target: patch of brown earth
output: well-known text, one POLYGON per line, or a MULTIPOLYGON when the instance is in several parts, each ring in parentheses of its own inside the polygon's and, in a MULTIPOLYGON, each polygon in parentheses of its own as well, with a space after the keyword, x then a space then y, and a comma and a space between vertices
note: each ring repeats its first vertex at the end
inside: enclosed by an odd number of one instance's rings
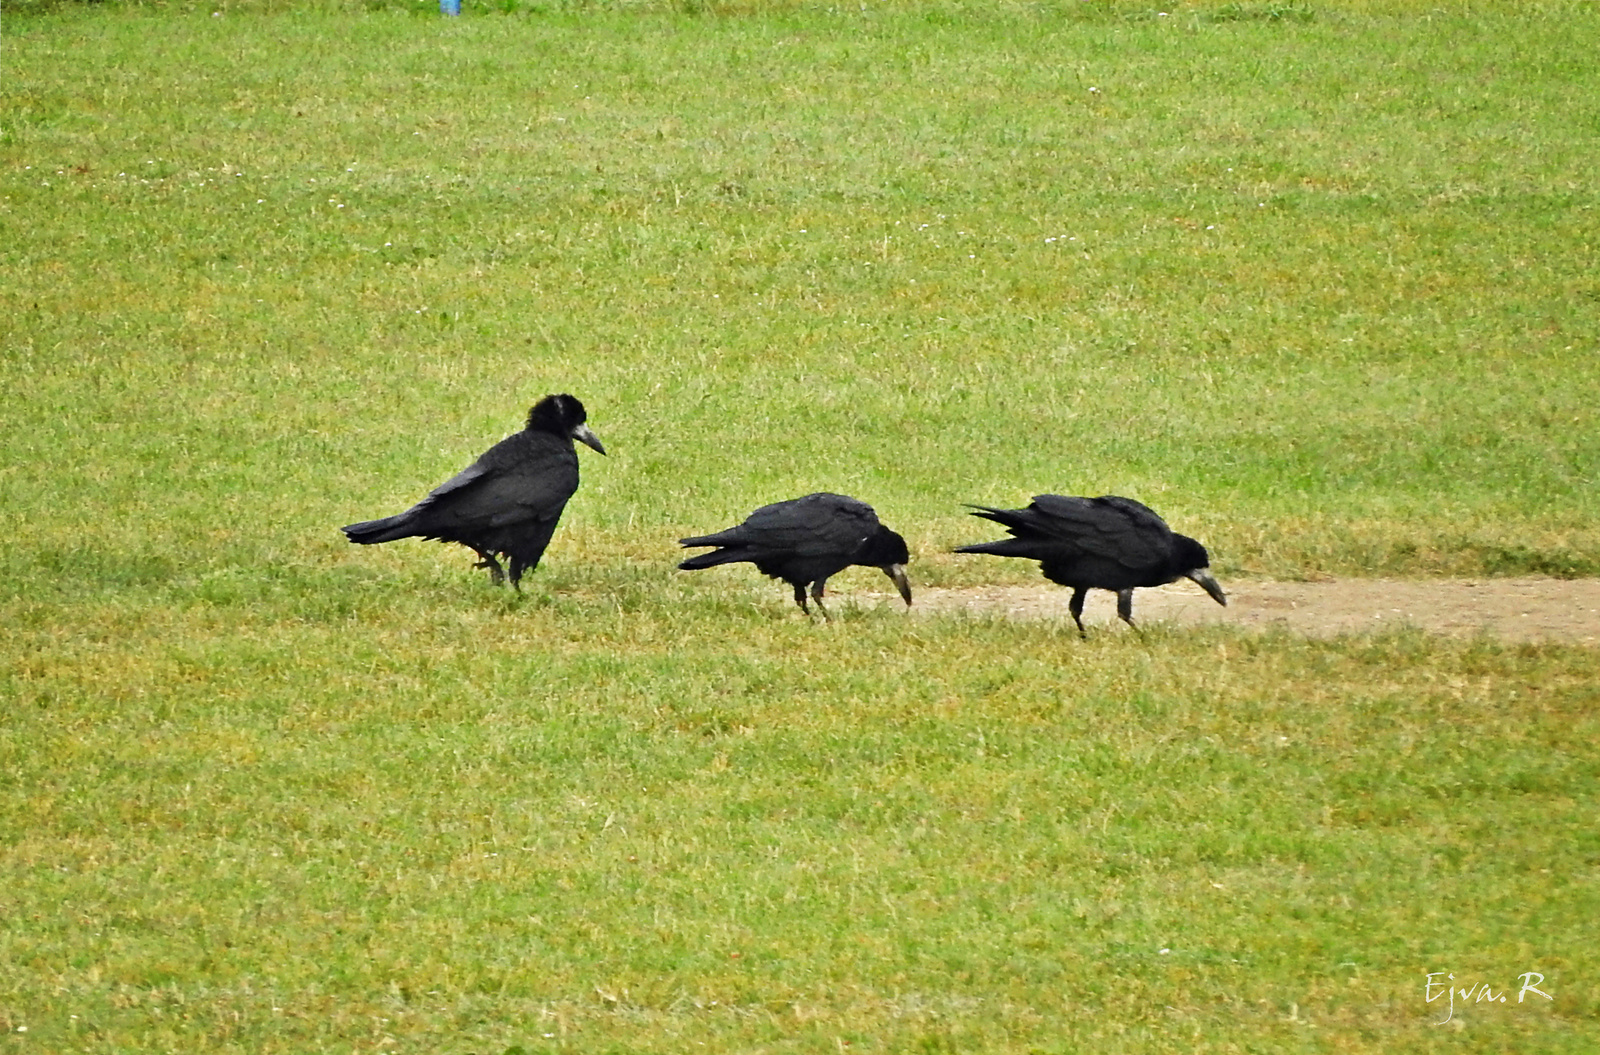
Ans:
MULTIPOLYGON (((1241 581, 1223 584, 1228 596, 1228 607, 1218 606, 1196 586, 1187 582, 1135 592, 1134 616, 1137 621, 1186 624, 1223 623, 1259 628, 1280 627, 1315 637, 1410 626, 1434 633, 1468 635, 1484 632, 1509 641, 1548 641, 1600 646, 1600 580, 1559 580, 1540 577, 1468 580, 1341 580, 1314 582, 1241 581)), ((928 614, 958 611, 1005 614, 1012 617, 1058 619, 1070 625, 1069 589, 1044 584, 960 589, 917 588, 913 611, 928 614)), ((1103 591, 1090 591, 1083 618, 1087 625, 1115 623, 1115 596, 1103 591)))

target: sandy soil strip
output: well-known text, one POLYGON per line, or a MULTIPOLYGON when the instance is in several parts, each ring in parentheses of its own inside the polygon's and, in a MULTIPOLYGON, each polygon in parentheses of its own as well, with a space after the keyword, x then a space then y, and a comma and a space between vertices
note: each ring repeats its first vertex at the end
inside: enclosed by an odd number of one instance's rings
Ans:
MULTIPOLYGON (((1189 624, 1217 622, 1253 627, 1284 627, 1307 635, 1325 636, 1407 625, 1438 633, 1464 635, 1486 632, 1510 641, 1551 641, 1600 646, 1600 580, 1559 580, 1542 577, 1469 580, 1342 580, 1315 582, 1241 581, 1223 584, 1230 599, 1226 608, 1217 605, 1196 586, 1187 582, 1135 592, 1134 619, 1189 624)), ((975 613, 997 612, 1018 618, 1048 618, 1070 623, 1068 589, 1043 584, 969 589, 916 588, 914 612, 929 614, 963 610, 975 613)), ((1091 590, 1085 610, 1085 623, 1092 627, 1116 622, 1114 594, 1091 590)), ((899 599, 885 593, 883 603, 899 599)))

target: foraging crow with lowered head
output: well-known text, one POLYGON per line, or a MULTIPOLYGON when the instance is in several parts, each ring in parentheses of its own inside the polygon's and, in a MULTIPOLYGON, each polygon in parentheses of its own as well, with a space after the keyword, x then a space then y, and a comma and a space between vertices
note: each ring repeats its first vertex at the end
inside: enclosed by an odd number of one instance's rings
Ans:
POLYGON ((1005 525, 1013 538, 960 547, 954 551, 1039 560, 1044 577, 1074 590, 1068 606, 1082 636, 1086 636, 1081 618, 1086 592, 1093 587, 1118 593, 1117 615, 1132 627, 1131 608, 1134 588, 1160 586, 1185 576, 1198 584, 1219 604, 1226 605, 1225 594, 1209 570, 1208 552, 1197 540, 1172 532, 1159 515, 1135 500, 1112 495, 1095 498, 1037 495, 1028 508, 1008 510, 972 505, 973 515, 1005 525))
POLYGON ((690 571, 728 563, 753 562, 762 573, 792 584, 795 601, 807 615, 806 585, 825 619, 831 619, 822 602, 826 579, 850 565, 878 567, 891 578, 908 606, 911 602, 911 588, 904 569, 910 557, 904 538, 881 524, 870 505, 850 497, 831 493, 817 493, 760 507, 739 525, 714 534, 680 539, 683 547, 712 546, 720 548, 684 560, 678 568, 690 571))
POLYGON ((546 396, 530 409, 526 428, 491 447, 466 469, 438 487, 411 509, 387 518, 348 525, 342 529, 353 543, 374 544, 410 537, 462 543, 482 558, 474 567, 488 568, 493 584, 501 585, 506 577, 495 555, 510 557, 509 580, 519 591, 522 572, 535 568, 550 541, 565 505, 579 484, 579 465, 573 442, 577 439, 604 455, 602 443, 586 425, 586 410, 576 397, 564 394, 546 396))

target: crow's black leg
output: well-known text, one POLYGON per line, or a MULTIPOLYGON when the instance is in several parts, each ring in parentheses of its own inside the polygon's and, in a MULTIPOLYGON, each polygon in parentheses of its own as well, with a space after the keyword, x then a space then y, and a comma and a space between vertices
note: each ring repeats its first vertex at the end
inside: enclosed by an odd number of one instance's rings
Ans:
POLYGON ((818 580, 812 584, 811 595, 817 607, 823 615, 826 622, 831 622, 831 616, 823 604, 823 597, 825 580, 818 580))
POLYGON ((505 575, 499 563, 492 554, 479 550, 473 550, 480 556, 481 561, 472 567, 479 568, 485 568, 489 570, 492 585, 501 586, 505 580, 505 575))
POLYGON ((805 584, 798 582, 793 583, 794 597, 795 601, 806 615, 809 616, 809 609, 807 605, 805 591, 805 584))
POLYGON ((1132 588, 1118 591, 1117 612, 1119 618, 1136 630, 1140 629, 1133 621, 1131 611, 1133 596, 1132 588))
POLYGON ((1081 617, 1088 588, 1075 588, 1069 603, 1069 611, 1078 627, 1081 639, 1086 639, 1087 635, 1081 617))

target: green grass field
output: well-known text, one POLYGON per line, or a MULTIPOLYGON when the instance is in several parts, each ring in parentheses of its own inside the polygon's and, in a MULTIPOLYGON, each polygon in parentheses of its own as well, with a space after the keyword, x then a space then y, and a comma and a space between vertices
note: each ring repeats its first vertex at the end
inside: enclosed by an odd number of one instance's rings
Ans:
POLYGON ((675 538, 727 526, 761 503, 826 488, 863 497, 911 541, 917 585, 1038 582, 1034 565, 947 554, 991 534, 960 503, 1019 504, 1036 492, 1132 494, 1208 545, 1219 577, 1600 575, 1600 100, 1594 3, 575 3, 468 5, 374 4, 24 4, 0 11, 0 912, 0 1052, 1591 1052, 1600 1046, 1599 664, 1593 649, 1393 634, 1323 640, 1223 628, 1077 634, 1070 624, 903 614, 850 601, 889 584, 866 568, 833 579, 834 624, 804 622, 784 588, 743 567, 680 575, 675 538), (580 395, 611 456, 582 451, 584 482, 524 596, 493 590, 459 546, 350 547, 337 526, 401 510, 518 425, 531 401, 553 390, 580 395))

